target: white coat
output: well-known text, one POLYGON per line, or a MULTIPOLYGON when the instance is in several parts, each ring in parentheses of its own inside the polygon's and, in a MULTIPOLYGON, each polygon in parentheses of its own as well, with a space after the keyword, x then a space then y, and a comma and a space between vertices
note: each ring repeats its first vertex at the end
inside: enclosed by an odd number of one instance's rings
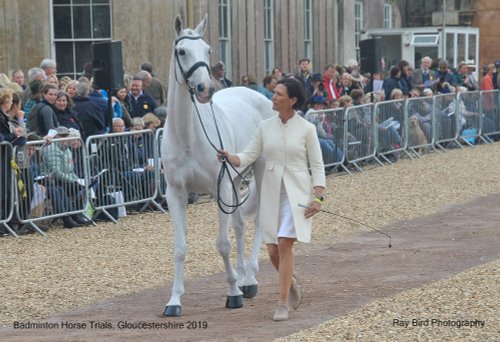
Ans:
POLYGON ((265 159, 265 165, 260 198, 260 222, 262 229, 264 243, 277 244, 277 238, 279 214, 280 190, 283 182, 290 202, 297 240, 303 242, 310 242, 311 236, 312 219, 305 219, 304 214, 305 209, 297 205, 300 204, 309 205, 313 198, 313 188, 317 186, 325 187, 326 180, 321 150, 315 126, 296 113, 284 125, 278 115, 261 122, 259 127, 246 149, 237 155, 240 159, 240 166, 245 167, 254 162, 261 154, 265 159))

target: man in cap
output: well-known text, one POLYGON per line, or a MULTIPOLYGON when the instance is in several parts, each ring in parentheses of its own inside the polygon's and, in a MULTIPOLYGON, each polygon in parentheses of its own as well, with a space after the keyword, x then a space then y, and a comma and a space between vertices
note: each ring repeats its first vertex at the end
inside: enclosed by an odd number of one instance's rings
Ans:
POLYGON ((310 81, 310 88, 305 91, 309 94, 311 94, 307 97, 310 99, 315 96, 320 96, 326 98, 328 97, 328 92, 325 90, 323 82, 323 76, 319 73, 315 73, 311 76, 310 81))
MULTIPOLYGON (((85 196, 81 196, 85 192, 85 187, 75 172, 75 162, 70 147, 71 140, 56 141, 44 148, 44 155, 42 168, 50 177, 51 181, 48 186, 52 189, 48 193, 51 198, 56 214, 76 211, 85 207, 85 196)), ((64 228, 73 228, 91 224, 91 221, 81 214, 75 214, 62 216, 64 228)), ((69 136, 70 132, 68 128, 63 126, 59 126, 54 130, 57 132, 56 139, 65 138, 69 136)))
POLYGON ((312 122, 315 117, 317 116, 316 112, 322 110, 326 108, 327 101, 326 103, 326 98, 320 95, 314 95, 309 99, 308 103, 309 109, 304 116, 307 120, 312 122))

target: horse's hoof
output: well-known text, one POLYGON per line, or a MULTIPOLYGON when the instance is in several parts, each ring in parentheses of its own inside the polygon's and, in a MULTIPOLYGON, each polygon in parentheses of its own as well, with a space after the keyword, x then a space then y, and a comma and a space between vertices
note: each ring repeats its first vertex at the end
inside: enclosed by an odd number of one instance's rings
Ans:
POLYGON ((226 307, 232 309, 239 308, 243 306, 243 295, 239 295, 237 296, 227 296, 226 307))
POLYGON ((164 310, 163 315, 163 316, 172 317, 180 317, 181 315, 182 307, 179 305, 167 305, 164 310))
POLYGON ((258 291, 258 284, 254 285, 243 286, 241 290, 242 290, 244 298, 251 298, 255 297, 258 291))

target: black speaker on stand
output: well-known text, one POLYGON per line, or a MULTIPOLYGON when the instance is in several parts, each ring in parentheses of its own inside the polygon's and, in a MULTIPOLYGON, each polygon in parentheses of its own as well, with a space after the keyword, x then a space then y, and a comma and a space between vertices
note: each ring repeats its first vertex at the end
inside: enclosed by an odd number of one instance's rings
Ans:
POLYGON ((374 83, 373 74, 377 73, 382 71, 382 59, 381 42, 381 38, 372 38, 359 41, 360 49, 360 67, 362 73, 371 73, 370 84, 370 88, 372 95, 372 103, 373 101, 373 95, 374 83))
POLYGON ((113 128, 112 122, 113 118, 112 102, 111 97, 114 90, 124 87, 123 70, 122 45, 122 41, 104 41, 102 42, 97 42, 92 44, 92 51, 93 59, 92 64, 93 82, 95 88, 107 90, 108 96, 108 112, 106 124, 109 128, 109 132, 112 132, 113 128))

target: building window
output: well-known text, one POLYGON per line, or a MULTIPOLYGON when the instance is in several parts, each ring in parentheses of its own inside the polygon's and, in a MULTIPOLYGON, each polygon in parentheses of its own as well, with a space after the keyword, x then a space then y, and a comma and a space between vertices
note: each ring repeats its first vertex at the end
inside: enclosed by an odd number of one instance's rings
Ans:
POLYGON ((274 41, 275 37, 274 32, 274 0, 264 0, 264 40, 265 62, 265 73, 266 75, 270 74, 275 66, 275 54, 274 41))
POLYGON ((304 0, 304 51, 305 57, 312 59, 313 51, 312 27, 312 0, 304 0))
POLYGON ((389 3, 385 3, 384 6, 384 27, 385 29, 389 29, 392 28, 392 5, 389 3))
POLYGON ((355 42, 355 46, 357 53, 358 58, 357 58, 359 61, 359 49, 360 51, 359 45, 361 34, 361 33, 363 26, 363 2, 361 1, 356 1, 354 6, 354 14, 355 42))
POLYGON ((218 30, 219 36, 219 53, 220 59, 225 65, 226 74, 228 78, 231 78, 231 65, 230 32, 231 21, 230 18, 230 7, 229 0, 219 0, 218 6, 219 14, 219 26, 218 30))
POLYGON ((111 9, 109 0, 52 0, 53 36, 55 59, 58 65, 58 75, 62 76, 66 75, 75 78, 81 75, 85 63, 92 61, 92 57, 91 44, 94 42, 111 40, 111 9))

